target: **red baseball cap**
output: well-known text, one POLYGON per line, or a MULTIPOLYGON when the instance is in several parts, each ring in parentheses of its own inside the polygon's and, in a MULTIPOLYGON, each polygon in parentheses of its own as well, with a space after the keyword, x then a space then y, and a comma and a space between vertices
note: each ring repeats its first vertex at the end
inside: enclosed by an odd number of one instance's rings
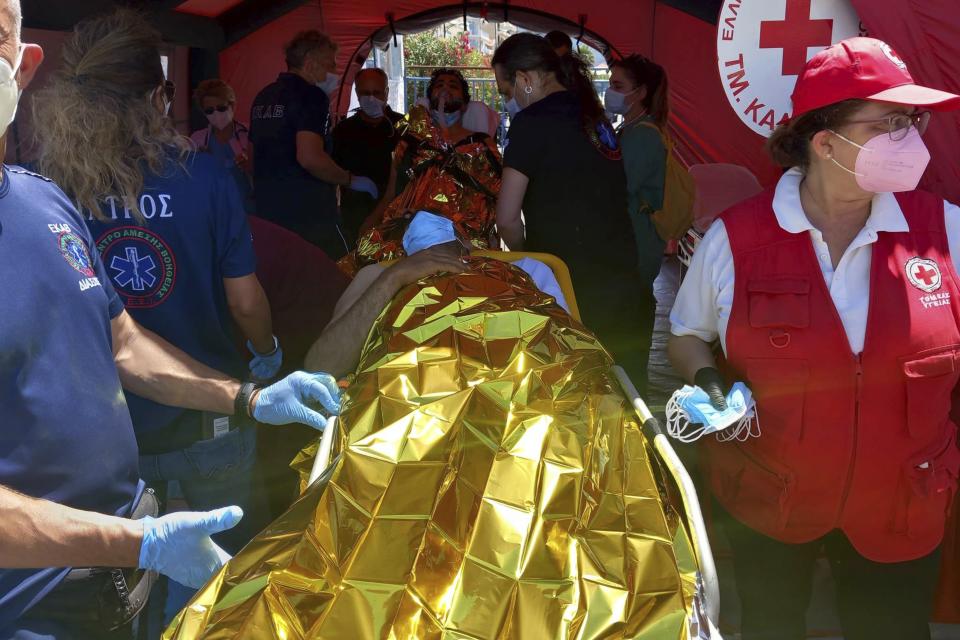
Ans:
POLYGON ((792 97, 794 118, 816 109, 850 99, 863 99, 926 107, 937 110, 960 109, 960 96, 916 84, 903 61, 887 43, 877 39, 865 37, 852 37, 826 48, 809 60, 797 80, 792 97))

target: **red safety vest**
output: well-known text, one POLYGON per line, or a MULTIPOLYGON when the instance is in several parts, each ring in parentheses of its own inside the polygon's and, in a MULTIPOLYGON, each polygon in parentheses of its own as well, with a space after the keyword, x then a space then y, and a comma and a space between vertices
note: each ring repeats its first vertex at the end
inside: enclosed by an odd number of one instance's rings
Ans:
POLYGON ((726 338, 729 380, 744 380, 756 396, 762 434, 743 443, 704 438, 705 464, 711 488, 723 506, 742 522, 775 539, 791 543, 809 542, 839 527, 864 557, 879 562, 905 561, 926 555, 940 544, 960 465, 956 427, 950 418, 951 397, 960 374, 960 293, 946 238, 943 201, 923 191, 896 195, 911 230, 903 233, 881 232, 872 249, 869 311, 863 353, 853 354, 819 267, 808 233, 791 234, 779 226, 772 207, 772 190, 734 207, 723 215, 734 260, 735 292, 726 338))

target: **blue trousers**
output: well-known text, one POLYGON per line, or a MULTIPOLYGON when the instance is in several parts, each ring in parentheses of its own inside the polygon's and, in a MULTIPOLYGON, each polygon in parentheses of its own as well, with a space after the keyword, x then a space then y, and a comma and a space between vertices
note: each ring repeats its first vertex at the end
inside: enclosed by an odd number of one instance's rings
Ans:
MULTIPOLYGON (((269 514, 264 495, 255 481, 256 443, 256 427, 243 427, 218 438, 196 442, 186 449, 155 455, 142 455, 139 460, 141 477, 149 485, 161 489, 173 481, 177 481, 190 510, 204 511, 234 505, 243 508, 244 517, 234 529, 213 536, 214 541, 229 553, 235 554, 269 523, 269 514)), ((162 617, 164 627, 185 606, 196 591, 168 579, 162 617)), ((150 609, 150 638, 159 637, 159 606, 152 595, 150 609)), ((162 596, 163 586, 162 581, 155 587, 156 595, 162 596)))

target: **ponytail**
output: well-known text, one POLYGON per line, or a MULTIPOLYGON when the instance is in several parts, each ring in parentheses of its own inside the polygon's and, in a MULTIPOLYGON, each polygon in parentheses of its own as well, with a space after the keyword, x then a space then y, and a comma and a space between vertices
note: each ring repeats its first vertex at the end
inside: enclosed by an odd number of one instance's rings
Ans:
POLYGON ((594 132, 605 125, 609 125, 604 109, 596 92, 594 82, 586 63, 578 56, 571 53, 560 57, 560 72, 558 79, 561 84, 577 96, 580 104, 581 118, 585 131, 594 132))
POLYGON ((669 87, 667 75, 662 66, 638 54, 634 54, 623 59, 615 61, 610 64, 611 68, 621 68, 630 76, 636 88, 646 87, 646 95, 643 101, 644 108, 659 128, 665 128, 669 117, 669 87))
POLYGON ((561 84, 577 96, 581 107, 581 117, 584 130, 591 135, 601 128, 610 126, 594 86, 588 67, 581 58, 571 53, 562 57, 558 56, 549 42, 544 38, 531 33, 524 32, 515 34, 506 39, 496 50, 490 64, 501 67, 506 74, 508 81, 513 81, 517 71, 539 71, 543 73, 553 73, 561 84))

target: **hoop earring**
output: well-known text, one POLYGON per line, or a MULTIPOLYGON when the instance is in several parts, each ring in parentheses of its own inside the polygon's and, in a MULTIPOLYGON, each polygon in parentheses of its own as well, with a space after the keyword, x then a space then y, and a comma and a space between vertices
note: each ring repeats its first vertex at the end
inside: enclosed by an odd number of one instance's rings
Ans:
POLYGON ((532 86, 529 85, 524 88, 524 93, 528 94, 528 95, 532 93, 533 91, 532 86))

